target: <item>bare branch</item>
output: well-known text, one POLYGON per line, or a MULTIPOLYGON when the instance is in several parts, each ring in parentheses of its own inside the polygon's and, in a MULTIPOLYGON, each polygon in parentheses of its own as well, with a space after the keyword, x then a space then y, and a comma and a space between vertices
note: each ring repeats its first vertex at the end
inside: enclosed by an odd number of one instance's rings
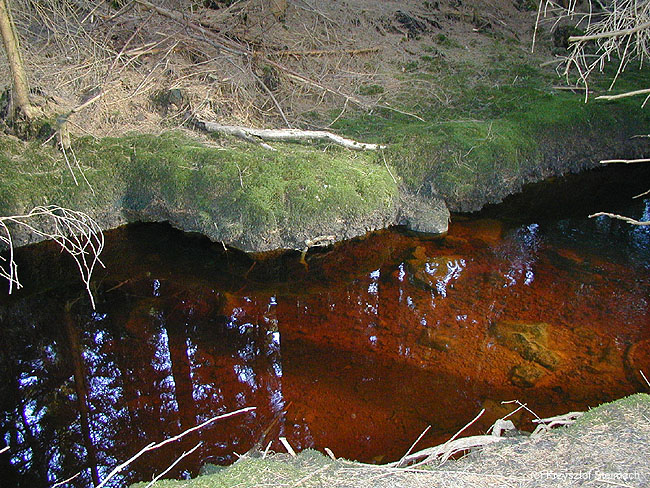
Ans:
POLYGON ((160 473, 149 482, 144 488, 149 488, 155 484, 155 483, 172 469, 183 459, 198 449, 204 442, 201 441, 191 449, 185 452, 176 459, 170 466, 160 473))
POLYGON ((8 248, 9 260, 0 257, 2 261, 7 262, 6 267, 0 264, 0 275, 9 281, 9 294, 13 291, 14 286, 18 289, 22 288, 17 272, 17 265, 14 260, 13 241, 9 227, 12 225, 21 227, 39 236, 53 240, 74 258, 90 298, 92 307, 96 307, 90 288, 90 280, 96 264, 103 265, 99 258, 104 246, 104 237, 100 226, 89 216, 85 213, 71 210, 54 205, 36 207, 27 214, 23 215, 0 217, 0 242, 8 248))
POLYGON ((612 164, 617 163, 624 164, 628 164, 643 163, 650 162, 650 159, 644 158, 640 159, 629 159, 631 160, 623 159, 601 160, 600 163, 603 164, 612 164))
MULTIPOLYGON (((610 89, 613 87, 619 76, 628 66, 631 61, 638 62, 641 67, 650 54, 650 1, 641 2, 634 0, 616 0, 609 2, 599 2, 599 9, 594 11, 591 1, 587 2, 589 10, 583 13, 577 11, 577 2, 573 1, 563 5, 551 0, 541 1, 538 13, 538 23, 540 22, 542 13, 552 12, 555 20, 553 28, 563 19, 569 19, 577 27, 585 29, 585 35, 569 36, 570 52, 565 58, 564 75, 568 77, 574 69, 580 82, 586 89, 592 73, 602 71, 605 65, 613 61, 618 64, 618 69, 611 82, 610 89)), ((626 95, 603 96, 598 98, 609 100, 650 92, 650 90, 634 92, 626 95)))
POLYGON ((646 226, 650 225, 650 221, 641 221, 617 214, 610 213, 604 212, 599 212, 588 216, 592 218, 600 216, 607 216, 611 218, 618 219, 633 225, 646 226))
POLYGON ((318 130, 310 130, 288 129, 277 130, 271 129, 259 129, 237 126, 223 125, 213 122, 203 121, 199 120, 198 122, 207 132, 215 132, 233 136, 252 142, 259 142, 257 139, 265 141, 288 142, 302 140, 324 140, 354 150, 376 150, 387 147, 382 145, 369 143, 363 143, 337 135, 331 132, 318 130))
POLYGON ((611 31, 601 32, 597 34, 581 36, 571 36, 567 39, 569 43, 582 42, 602 39, 613 38, 623 36, 631 35, 646 29, 650 28, 650 21, 635 26, 630 28, 615 31, 611 31))
POLYGON ((114 468, 108 475, 96 488, 101 488, 107 484, 110 479, 125 468, 135 460, 147 452, 157 449, 169 443, 174 442, 197 430, 198 430, 216 421, 254 410, 257 407, 247 407, 235 411, 213 417, 196 426, 186 430, 179 434, 158 443, 153 442, 144 447, 137 453, 123 463, 114 468))
POLYGON ((650 93, 650 89, 640 89, 642 90, 637 90, 623 93, 615 95, 602 95, 595 98, 598 100, 613 100, 639 95, 646 94, 650 93))

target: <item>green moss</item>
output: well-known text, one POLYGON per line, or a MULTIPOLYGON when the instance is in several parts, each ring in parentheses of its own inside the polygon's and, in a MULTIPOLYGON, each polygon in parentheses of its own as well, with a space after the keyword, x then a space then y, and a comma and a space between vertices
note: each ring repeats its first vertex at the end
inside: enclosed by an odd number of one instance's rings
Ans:
MULTIPOLYGON (((227 468, 213 467, 208 466, 204 470, 205 474, 189 481, 163 480, 156 482, 153 486, 157 488, 218 488, 268 486, 274 486, 278 484, 289 486, 300 483, 300 486, 321 486, 325 476, 339 467, 338 463, 332 461, 315 451, 309 449, 300 453, 295 459, 282 455, 275 455, 264 458, 245 458, 227 468)), ((132 485, 132 488, 143 488, 147 483, 143 482, 132 485)))
POLYGON ((384 88, 382 86, 375 84, 364 84, 359 86, 358 90, 357 90, 359 94, 368 96, 372 95, 376 95, 380 94, 384 92, 384 88))
POLYGON ((629 411, 640 411, 642 415, 650 415, 650 395, 645 393, 637 393, 612 402, 603 404, 586 412, 573 423, 569 428, 573 431, 605 423, 610 424, 620 422, 625 426, 626 420, 622 412, 629 411))
POLYGON ((218 233, 226 240, 299 230, 346 219, 360 219, 376 212, 389 212, 396 199, 398 190, 384 164, 375 161, 376 155, 335 148, 320 149, 303 146, 276 144, 277 151, 270 151, 255 145, 240 143, 227 148, 208 147, 179 133, 168 133, 160 136, 142 135, 96 140, 86 138, 75 141, 76 154, 95 193, 79 179, 80 185, 75 185, 62 157, 56 150, 30 145, 5 137, 0 137, 0 212, 5 215, 25 211, 36 205, 54 203, 94 213, 108 208, 141 211, 159 206, 195 216, 194 221, 185 223, 191 230, 218 233))
MULTIPOLYGON (((556 90, 551 87, 558 82, 555 75, 543 71, 526 61, 523 55, 494 48, 492 69, 480 73, 469 63, 456 62, 443 72, 404 74, 408 91, 401 98, 403 111, 420 115, 426 122, 393 111, 377 110, 372 116, 362 115, 337 121, 335 128, 354 138, 389 143, 388 160, 412 192, 439 194, 456 209, 476 208, 471 203, 499 199, 525 181, 543 172, 550 148, 580 144, 584 140, 596 141, 601 149, 608 144, 647 130, 650 114, 639 107, 639 102, 630 99, 610 104, 591 99, 585 104, 583 94, 556 90)), ((628 73, 618 83, 619 90, 638 88, 648 74, 647 70, 642 73, 628 73)), ((594 89, 603 90, 606 86, 608 73, 592 82, 594 89)))
POLYGON ((440 33, 435 38, 436 43, 442 46, 450 48, 460 48, 461 46, 458 42, 453 39, 449 38, 446 34, 440 33))

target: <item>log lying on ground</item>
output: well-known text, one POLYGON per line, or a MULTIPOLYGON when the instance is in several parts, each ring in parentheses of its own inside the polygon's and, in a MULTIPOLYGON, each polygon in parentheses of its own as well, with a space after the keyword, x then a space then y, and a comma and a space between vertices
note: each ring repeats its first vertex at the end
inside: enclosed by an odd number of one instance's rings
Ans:
POLYGON ((318 140, 331 142, 353 150, 376 150, 385 148, 386 146, 377 144, 363 143, 337 135, 328 131, 314 130, 286 129, 258 129, 238 126, 222 125, 217 123, 205 121, 198 121, 201 127, 208 132, 220 133, 237 137, 252 142, 270 141, 277 142, 310 141, 318 140))

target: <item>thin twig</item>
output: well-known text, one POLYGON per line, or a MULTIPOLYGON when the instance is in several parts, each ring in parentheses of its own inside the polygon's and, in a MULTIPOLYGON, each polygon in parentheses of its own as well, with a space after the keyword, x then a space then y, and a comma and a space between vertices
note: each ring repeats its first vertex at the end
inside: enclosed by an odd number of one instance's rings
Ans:
POLYGON ((213 417, 210 419, 175 436, 158 443, 153 442, 144 447, 137 453, 123 463, 114 468, 109 474, 96 488, 102 488, 114 476, 138 458, 147 452, 157 449, 169 443, 174 442, 189 434, 190 433, 200 429, 216 421, 254 410, 257 407, 247 407, 235 411, 213 417))
POLYGON ((404 459, 407 458, 417 444, 428 431, 431 427, 431 425, 428 425, 411 446, 397 464, 397 467, 400 467, 404 459))
POLYGON ((642 370, 639 370, 640 373, 643 378, 648 386, 650 387, 650 382, 642 370))
POLYGON ((287 437, 279 437, 280 442, 281 442, 289 454, 293 457, 297 457, 297 455, 295 451, 289 443, 286 438, 287 437))
POLYGON ((56 483, 50 488, 56 488, 63 485, 68 483, 78 477, 81 473, 81 472, 76 473, 76 474, 65 480, 56 483))
POLYGON ((15 284, 17 289, 22 288, 17 273, 17 265, 14 260, 12 237, 7 224, 19 225, 34 234, 54 241, 74 258, 91 301, 91 306, 95 309, 95 303, 90 287, 90 280, 96 264, 104 265, 99 258, 104 246, 104 237, 100 226, 89 216, 82 212, 71 210, 54 205, 34 207, 28 214, 13 216, 0 217, 0 242, 5 244, 9 249, 8 270, 0 265, 0 275, 9 280, 9 294, 15 284), (54 230, 45 230, 53 226, 54 230))
POLYGON ((199 448, 203 443, 201 440, 198 444, 188 451, 183 453, 167 468, 162 472, 158 474, 155 478, 144 487, 149 488, 172 469, 183 459, 191 454, 199 448))

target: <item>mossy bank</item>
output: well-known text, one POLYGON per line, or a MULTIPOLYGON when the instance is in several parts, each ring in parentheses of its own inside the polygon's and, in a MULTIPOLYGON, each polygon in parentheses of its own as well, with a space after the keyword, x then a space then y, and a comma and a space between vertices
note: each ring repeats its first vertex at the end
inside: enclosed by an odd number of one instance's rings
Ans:
MULTIPOLYGON (((36 205, 55 204, 87 212, 105 228, 135 221, 166 221, 183 230, 202 233, 214 240, 247 251, 298 249, 353 237, 392 225, 405 225, 414 231, 445 233, 450 211, 472 212, 519 190, 525 183, 598 166, 600 159, 649 157, 648 139, 632 137, 649 132, 650 114, 635 97, 608 103, 594 98, 608 89, 616 68, 591 78, 589 100, 585 103, 584 94, 556 88, 561 82, 553 68, 552 49, 552 36, 542 28, 538 34, 537 52, 531 55, 530 44, 535 16, 527 2, 498 2, 486 10, 485 2, 455 10, 461 2, 357 2, 360 6, 321 5, 339 20, 340 35, 325 37, 351 64, 348 70, 334 69, 332 83, 353 79, 357 85, 344 85, 351 95, 341 98, 339 90, 306 89, 298 76, 263 63, 251 86, 237 76, 204 75, 204 62, 181 67, 189 74, 175 78, 173 69, 166 70, 148 96, 118 96, 112 91, 86 112, 90 134, 117 129, 106 120, 120 121, 120 109, 131 114, 131 121, 159 120, 155 128, 184 126, 185 130, 151 136, 144 126, 121 124, 137 133, 113 138, 73 137, 72 143, 79 165, 68 150, 69 165, 52 144, 24 143, 0 133, 0 215, 21 214, 36 205), (273 144, 274 151, 241 140, 199 138, 179 121, 193 117, 198 107, 210 106, 203 117, 221 122, 286 127, 291 122, 268 119, 268 93, 280 105, 292 108, 292 124, 305 128, 327 128, 362 142, 377 142, 388 147, 381 151, 357 152, 320 144, 273 144), (377 44, 378 48, 351 50, 334 40, 339 37, 377 44), (263 98, 240 114, 241 91, 263 98), (259 85, 266 78, 266 91, 259 85)), ((305 24, 305 14, 319 24, 328 18, 296 8, 282 21, 267 25, 268 18, 253 9, 230 23, 251 25, 259 16, 261 40, 284 46, 305 24)), ((646 88, 650 70, 627 70, 616 80, 617 91, 646 88)), ((332 68, 328 60, 334 51, 303 51, 294 56, 315 72, 332 68)), ((195 51, 179 49, 179 60, 161 61, 151 52, 153 67, 194 60, 195 51)), ((71 115, 70 127, 79 127, 82 112, 71 115)), ((16 244, 28 243, 33 236, 15 234, 16 244)), ((162 18, 160 29, 176 25, 162 18)), ((125 70, 119 83, 129 85, 125 70)), ((44 85, 56 81, 43 76, 44 85)), ((64 114, 62 103, 54 112, 64 114)))
POLYGON ((305 248, 307 240, 325 236, 332 239, 344 239, 396 223, 399 206, 399 190, 385 167, 368 154, 332 148, 322 150, 280 145, 272 152, 246 143, 230 147, 213 147, 197 142, 177 131, 157 136, 143 135, 95 140, 88 138, 75 141, 75 153, 84 172, 73 166, 79 184, 74 183, 71 172, 55 151, 43 148, 38 143, 28 144, 6 137, 0 138, 1 182, 0 212, 4 215, 24 213, 36 205, 53 203, 87 212, 106 228, 134 221, 168 221, 182 230, 202 233, 215 240, 248 251, 266 251, 279 248, 305 248))
MULTIPOLYGON (((591 101, 585 104, 580 96, 512 86, 496 86, 489 90, 476 86, 476 96, 460 119, 453 120, 446 114, 421 112, 427 123, 392 112, 340 120, 337 130, 359 139, 388 143, 388 149, 378 152, 356 152, 337 147, 275 143, 273 152, 251 143, 235 141, 201 142, 181 132, 98 139, 87 137, 73 141, 78 167, 72 159, 69 169, 61 152, 37 142, 25 143, 9 136, 0 136, 0 215, 22 214, 37 205, 54 204, 88 212, 104 229, 135 221, 168 221, 181 230, 200 233, 224 244, 255 252, 283 249, 302 249, 317 242, 326 243, 346 239, 392 225, 405 225, 414 230, 433 233, 445 232, 449 215, 447 206, 453 211, 473 211, 519 190, 523 184, 550 176, 597 166, 599 158, 647 156, 647 141, 630 138, 648 128, 650 117, 632 100, 609 104, 591 101)), ((17 244, 25 244, 35 237, 23 233, 15 236, 17 244)))

